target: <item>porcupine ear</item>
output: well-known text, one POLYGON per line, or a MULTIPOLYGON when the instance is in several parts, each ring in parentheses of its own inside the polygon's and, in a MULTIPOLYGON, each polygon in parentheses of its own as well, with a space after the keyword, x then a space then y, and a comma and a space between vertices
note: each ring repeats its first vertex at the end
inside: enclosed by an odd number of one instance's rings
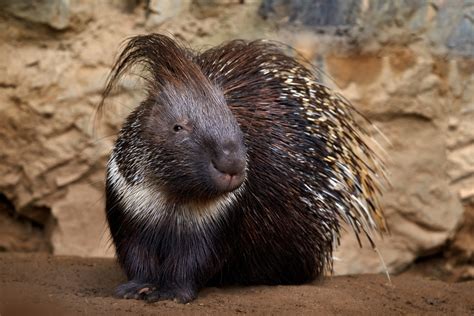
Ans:
POLYGON ((102 111, 105 99, 107 98, 118 82, 130 69, 136 66, 141 66, 139 76, 144 79, 149 93, 155 93, 167 84, 171 83, 176 84, 188 82, 196 82, 197 77, 203 80, 204 76, 199 70, 191 61, 191 53, 180 45, 174 40, 167 36, 159 34, 149 34, 136 36, 129 39, 114 65, 107 80, 106 86, 102 94, 102 98, 98 108, 99 113, 102 111))

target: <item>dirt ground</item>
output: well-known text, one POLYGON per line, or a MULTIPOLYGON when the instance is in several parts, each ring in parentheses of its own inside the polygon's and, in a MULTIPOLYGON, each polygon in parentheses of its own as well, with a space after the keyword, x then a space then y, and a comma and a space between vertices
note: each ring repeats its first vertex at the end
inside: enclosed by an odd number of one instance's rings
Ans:
POLYGON ((198 298, 189 304, 183 305, 170 301, 149 304, 141 301, 118 299, 112 296, 114 287, 123 281, 124 277, 112 259, 87 259, 71 257, 55 257, 47 255, 9 254, 0 254, 0 316, 17 315, 60 315, 64 314, 97 315, 203 314, 241 314, 246 313, 285 314, 445 314, 451 315, 474 314, 474 281, 458 283, 447 283, 410 274, 392 277, 391 285, 383 275, 365 275, 328 278, 324 281, 300 286, 268 286, 209 288, 202 290, 198 298))

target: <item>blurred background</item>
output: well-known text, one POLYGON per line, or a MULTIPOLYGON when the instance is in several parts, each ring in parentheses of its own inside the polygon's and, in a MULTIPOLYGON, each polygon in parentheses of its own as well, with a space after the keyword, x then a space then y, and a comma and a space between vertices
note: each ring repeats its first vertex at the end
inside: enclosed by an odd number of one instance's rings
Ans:
MULTIPOLYGON (((268 38, 288 43, 326 74, 320 78, 324 83, 340 91, 385 134, 374 134, 385 149, 391 186, 386 190, 383 201, 392 235, 377 242, 390 272, 412 271, 454 281, 474 279, 474 0, 294 0, 115 0, 97 1, 75 0, 0 0, 0 252, 44 252, 60 255, 111 257, 114 251, 109 244, 103 206, 105 165, 117 132, 124 118, 140 99, 140 90, 133 79, 124 80, 109 100, 102 121, 94 122, 94 116, 107 75, 123 41, 133 35, 154 32, 164 33, 187 42, 195 49, 204 49, 230 39, 268 38)), ((372 273, 383 269, 377 254, 368 247, 360 249, 352 233, 344 233, 336 255, 335 274, 372 273)))

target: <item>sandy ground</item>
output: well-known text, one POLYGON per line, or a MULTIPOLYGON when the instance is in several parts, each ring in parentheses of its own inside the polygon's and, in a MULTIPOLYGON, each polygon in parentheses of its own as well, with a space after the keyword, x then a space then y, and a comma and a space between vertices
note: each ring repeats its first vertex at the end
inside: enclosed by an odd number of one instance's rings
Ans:
POLYGON ((17 315, 54 315, 69 314, 92 315, 101 314, 118 315, 181 314, 241 314, 245 313, 286 314, 439 314, 457 315, 462 314, 474 315, 474 281, 459 283, 447 283, 409 274, 393 277, 393 284, 389 284, 383 275, 365 275, 328 278, 324 281, 300 286, 270 286, 210 288, 202 290, 197 300, 185 305, 169 301, 148 304, 142 301, 118 299, 113 297, 113 289, 125 278, 112 259, 86 259, 70 257, 56 257, 45 255, 5 254, 0 255, 0 316, 17 315))

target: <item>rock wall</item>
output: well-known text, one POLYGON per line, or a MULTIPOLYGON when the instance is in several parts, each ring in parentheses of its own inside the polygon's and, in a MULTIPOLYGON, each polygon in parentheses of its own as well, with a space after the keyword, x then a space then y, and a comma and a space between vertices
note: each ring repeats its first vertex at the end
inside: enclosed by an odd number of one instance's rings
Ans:
MULTIPOLYGON (((390 2, 374 0, 364 1, 298 1, 276 0, 252 1, 185 0, 151 1, 25 1, 4 6, 0 18, 0 64, 0 249, 11 251, 51 251, 56 254, 91 256, 110 256, 114 254, 107 241, 108 235, 103 212, 103 183, 105 163, 120 124, 139 99, 139 83, 133 78, 127 78, 108 103, 101 119, 96 121, 95 111, 108 71, 122 41, 131 35, 149 32, 164 32, 186 41, 196 48, 209 46, 231 38, 269 38, 283 41, 291 45, 326 74, 320 77, 325 83, 339 89, 384 133, 385 137, 374 129, 374 136, 385 149, 391 184, 383 198, 392 235, 379 242, 379 249, 390 271, 401 271, 417 258, 442 251, 463 224, 463 207, 474 200, 474 37, 472 19, 474 5, 472 1, 410 1, 390 2)), ((351 233, 345 233, 336 256, 335 273, 381 272, 382 268, 378 255, 368 248, 359 249, 351 233)))

